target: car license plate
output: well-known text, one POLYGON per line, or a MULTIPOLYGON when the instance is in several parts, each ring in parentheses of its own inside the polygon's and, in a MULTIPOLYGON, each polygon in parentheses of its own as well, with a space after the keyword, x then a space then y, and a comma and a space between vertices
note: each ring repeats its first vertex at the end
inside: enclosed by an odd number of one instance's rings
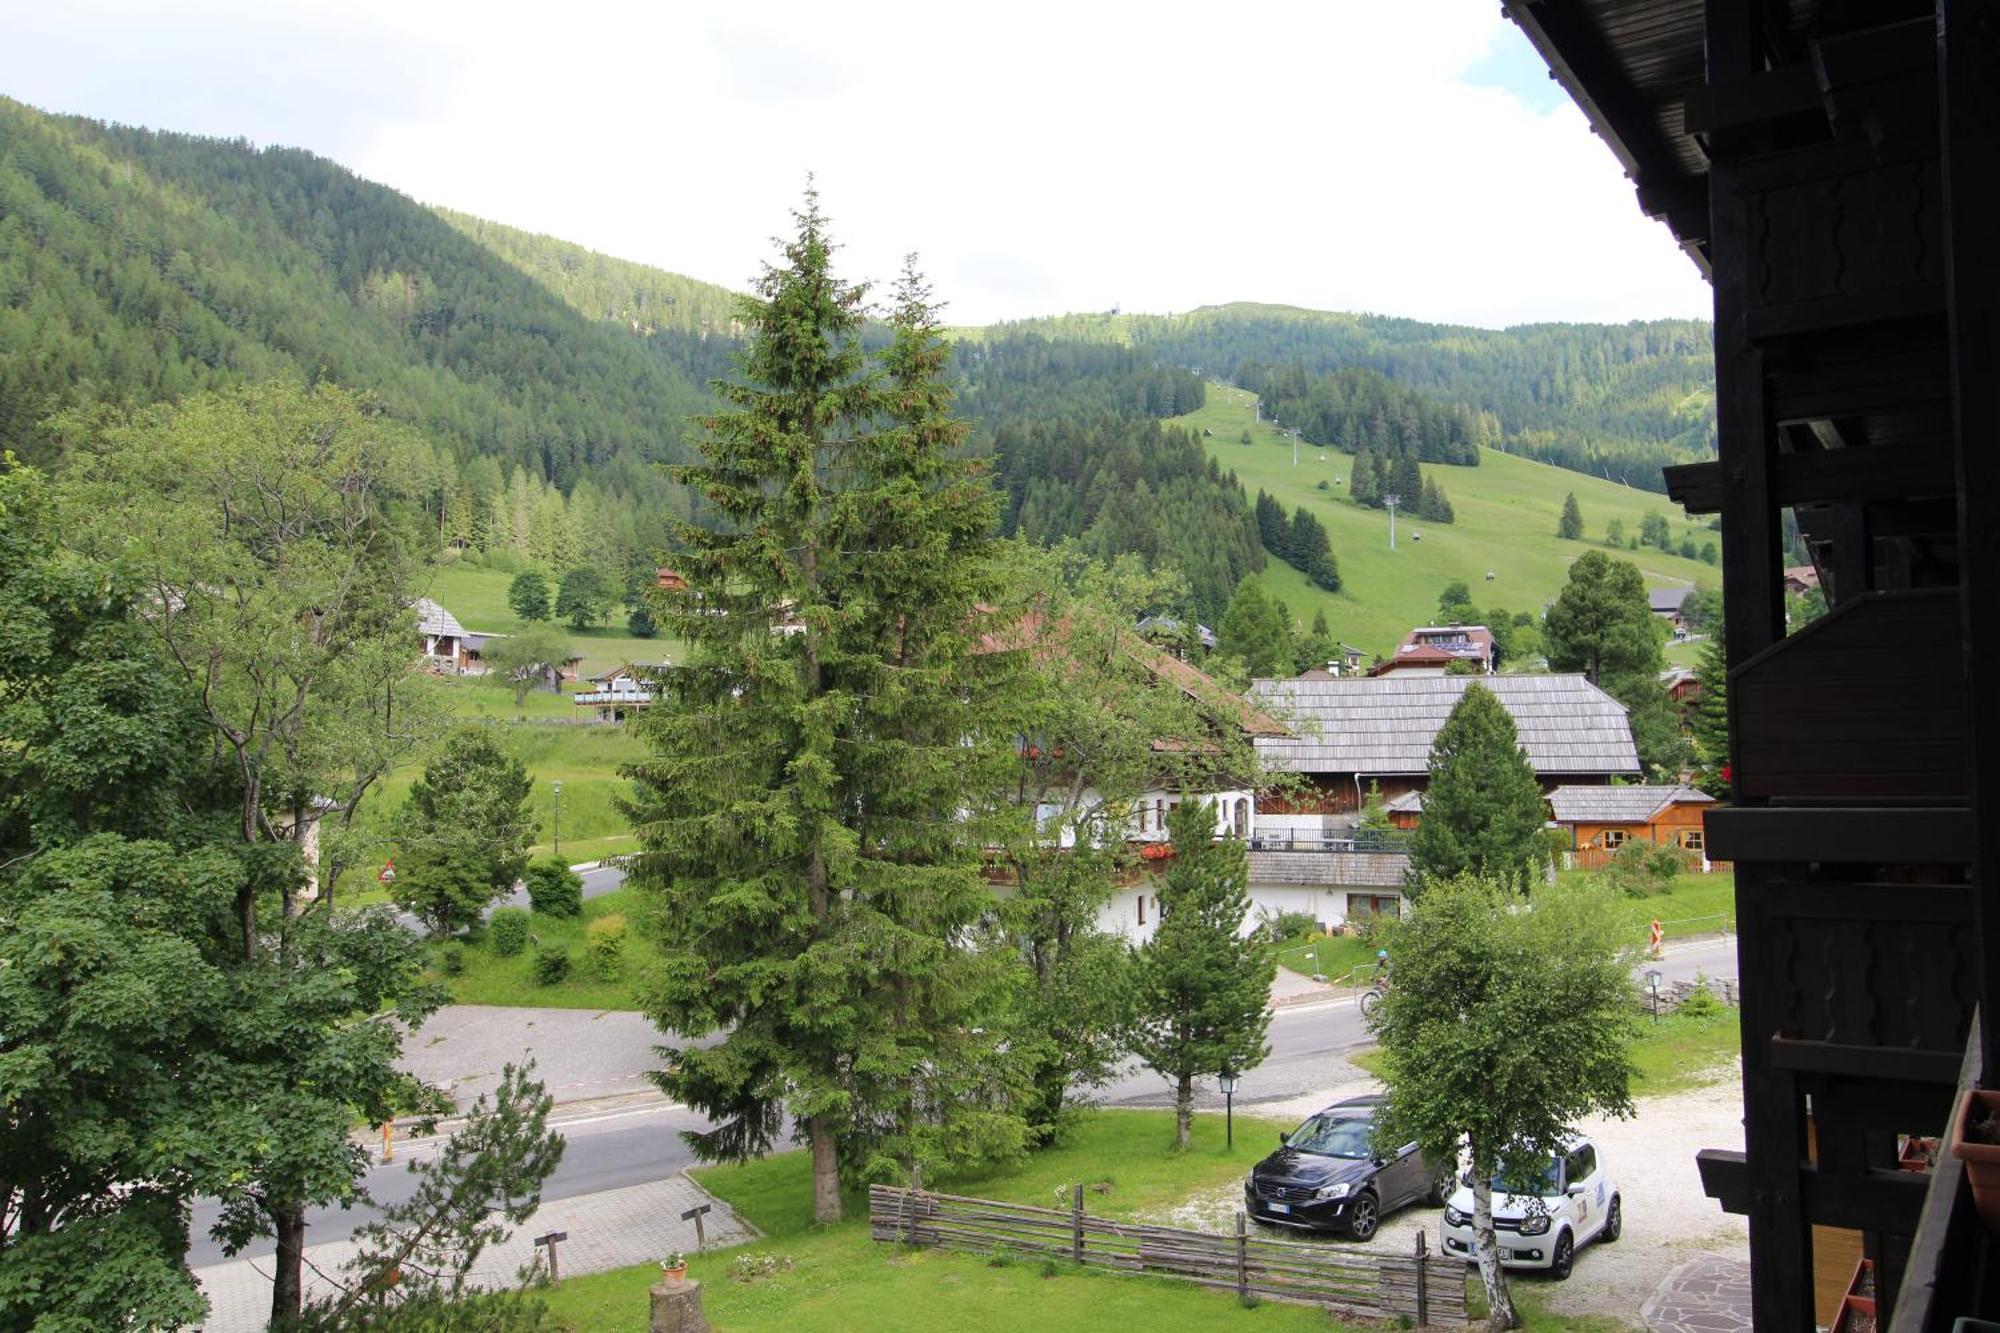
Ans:
POLYGON ((1275 1214, 1290 1214, 1292 1210, 1290 1204, 1275 1202, 1269 1202, 1267 1205, 1269 1211, 1275 1214))

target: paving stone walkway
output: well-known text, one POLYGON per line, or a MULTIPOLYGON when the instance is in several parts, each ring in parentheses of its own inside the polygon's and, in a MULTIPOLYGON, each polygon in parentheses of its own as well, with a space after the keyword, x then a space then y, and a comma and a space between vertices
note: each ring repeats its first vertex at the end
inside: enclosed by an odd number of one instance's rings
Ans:
MULTIPOLYGON (((502 1244, 488 1249, 473 1268, 473 1283, 488 1287, 512 1286, 521 1270, 536 1257, 531 1238, 552 1231, 568 1231, 568 1239, 559 1244, 559 1268, 563 1277, 584 1275, 655 1260, 674 1248, 691 1252, 696 1248, 694 1225, 679 1218, 683 1211, 707 1202, 713 1209, 703 1220, 708 1249, 737 1244, 756 1234, 726 1206, 684 1176, 677 1174, 663 1180, 547 1202, 502 1244)), ((195 1274, 210 1302, 210 1315, 201 1327, 207 1333, 262 1333, 269 1313, 271 1260, 267 1257, 233 1261, 196 1270, 195 1274)), ((305 1279, 308 1297, 336 1290, 331 1281, 358 1250, 352 1240, 307 1247, 305 1279)))
POLYGON ((1641 1309, 1641 1318, 1653 1333, 1747 1333, 1752 1328, 1750 1272, 1747 1260, 1705 1253, 1673 1269, 1641 1309))

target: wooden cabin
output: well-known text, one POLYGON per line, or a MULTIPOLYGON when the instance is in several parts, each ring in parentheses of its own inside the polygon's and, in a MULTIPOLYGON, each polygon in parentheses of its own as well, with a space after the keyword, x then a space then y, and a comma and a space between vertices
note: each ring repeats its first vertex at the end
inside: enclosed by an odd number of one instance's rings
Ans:
POLYGON ((1944 1333, 1960 1318, 2000 1316, 2000 1265, 1950 1153, 1925 1170, 1900 1170, 1909 1141, 1949 1134, 1965 1089, 2000 1079, 2000 894, 2000 692, 1970 688, 2000 646, 2000 216, 2000 0, 1504 0, 1504 5, 1633 182, 1640 209, 1661 222, 1713 285, 1719 459, 1666 469, 1669 494, 1693 515, 1721 515, 1732 801, 1705 816, 1709 852, 1734 861, 1743 1047, 1744 1151, 1706 1150, 1697 1159, 1705 1192, 1748 1220, 1754 1326, 1761 1330, 1813 1329, 1816 1287, 1852 1261, 1829 1238, 1856 1231, 1876 1279, 1876 1326, 1900 1333, 1944 1333), (1831 614, 1787 638, 1786 514, 1795 519, 1831 614))
POLYGON ((1708 868, 1703 817, 1714 798, 1684 784, 1616 786, 1562 786, 1551 792, 1548 798, 1553 821, 1569 835, 1571 849, 1567 856, 1573 869, 1602 869, 1624 845, 1635 842, 1686 851, 1693 866, 1708 868))

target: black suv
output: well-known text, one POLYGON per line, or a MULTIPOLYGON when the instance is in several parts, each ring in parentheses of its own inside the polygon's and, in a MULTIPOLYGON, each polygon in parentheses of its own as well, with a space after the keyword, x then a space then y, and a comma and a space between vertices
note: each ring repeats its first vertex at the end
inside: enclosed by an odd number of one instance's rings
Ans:
POLYGON ((1383 1216, 1415 1201, 1440 1205, 1455 1183, 1452 1167, 1433 1168, 1412 1143, 1390 1157, 1377 1156, 1372 1141, 1376 1109, 1386 1100, 1379 1095, 1350 1098, 1320 1111, 1291 1133, 1281 1136, 1281 1147, 1254 1167, 1245 1183, 1246 1210, 1256 1220, 1309 1230, 1345 1232, 1358 1241, 1373 1237, 1383 1216))

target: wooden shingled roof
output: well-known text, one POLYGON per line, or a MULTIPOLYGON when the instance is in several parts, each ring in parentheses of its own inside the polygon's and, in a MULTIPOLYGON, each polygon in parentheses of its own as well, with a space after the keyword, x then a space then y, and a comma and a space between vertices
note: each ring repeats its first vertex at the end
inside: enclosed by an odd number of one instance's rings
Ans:
POLYGON ((1640 769, 1624 707, 1580 674, 1480 676, 1389 676, 1322 680, 1257 680, 1250 697, 1287 721, 1292 736, 1257 739, 1258 753, 1276 768, 1292 772, 1370 775, 1425 774, 1434 738, 1468 685, 1478 683, 1495 693, 1514 721, 1524 750, 1537 773, 1556 775, 1636 775, 1640 769))
POLYGON ((1548 795, 1553 818, 1560 823, 1645 823, 1672 804, 1713 804, 1713 798, 1691 786, 1667 784, 1614 786, 1596 785, 1558 787, 1548 795))

